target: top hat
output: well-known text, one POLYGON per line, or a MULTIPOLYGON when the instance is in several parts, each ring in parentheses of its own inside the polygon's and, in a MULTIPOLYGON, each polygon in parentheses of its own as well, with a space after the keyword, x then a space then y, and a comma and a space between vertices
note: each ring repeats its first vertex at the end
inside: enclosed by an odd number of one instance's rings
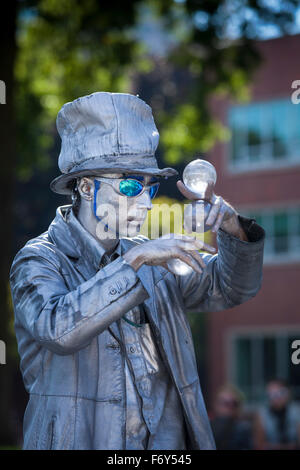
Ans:
POLYGON ((58 131, 62 140, 58 164, 62 174, 51 182, 50 187, 54 192, 61 194, 71 194, 76 177, 98 175, 102 173, 132 173, 166 177, 176 175, 177 171, 171 168, 158 169, 155 153, 159 139, 159 134, 154 122, 151 107, 135 95, 124 93, 96 92, 65 104, 58 113, 56 122, 58 131))

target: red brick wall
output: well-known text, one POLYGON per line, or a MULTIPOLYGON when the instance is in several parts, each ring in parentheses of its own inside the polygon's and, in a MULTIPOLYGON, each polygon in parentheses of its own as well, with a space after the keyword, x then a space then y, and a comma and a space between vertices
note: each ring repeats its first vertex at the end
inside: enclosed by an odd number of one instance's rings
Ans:
MULTIPOLYGON (((286 265, 268 266, 264 268, 262 289, 256 297, 242 305, 223 312, 217 312, 209 314, 208 329, 208 357, 209 405, 217 389, 226 379, 227 372, 226 367, 227 361, 226 338, 232 329, 238 327, 268 327, 293 325, 300 326, 300 263, 286 265)), ((300 202, 300 166, 292 168, 257 171, 246 174, 230 174, 227 167, 227 160, 228 144, 217 144, 209 155, 209 159, 216 167, 218 177, 216 192, 242 211, 243 206, 259 207, 289 203, 300 202)), ((255 74, 252 87, 252 101, 285 97, 289 97, 292 92, 291 83, 295 80, 300 80, 300 35, 296 35, 277 39, 260 42, 258 46, 264 58, 264 62, 255 74)), ((229 102, 216 100, 211 103, 214 114, 225 123, 229 102)))

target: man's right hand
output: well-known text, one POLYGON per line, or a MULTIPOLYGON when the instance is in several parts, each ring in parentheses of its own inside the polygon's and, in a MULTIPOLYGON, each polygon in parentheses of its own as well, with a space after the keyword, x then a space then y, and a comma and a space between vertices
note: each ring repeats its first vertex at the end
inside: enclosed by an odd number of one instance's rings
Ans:
POLYGON ((206 266, 198 250, 203 249, 215 255, 216 250, 215 248, 193 237, 182 235, 167 234, 157 239, 148 241, 134 247, 125 253, 123 256, 126 262, 130 264, 135 271, 136 271, 144 264, 152 266, 161 265, 167 269, 167 263, 170 259, 177 258, 184 262, 197 272, 201 273, 203 269, 206 266))

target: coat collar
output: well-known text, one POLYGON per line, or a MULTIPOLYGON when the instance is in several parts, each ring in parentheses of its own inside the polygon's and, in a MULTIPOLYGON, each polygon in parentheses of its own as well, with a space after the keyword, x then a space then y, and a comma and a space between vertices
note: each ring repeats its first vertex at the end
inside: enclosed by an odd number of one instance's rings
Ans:
MULTIPOLYGON (((55 218, 50 225, 48 231, 49 237, 62 252, 70 258, 79 259, 83 257, 88 264, 93 265, 97 271, 104 260, 105 256, 109 257, 101 243, 92 236, 81 224, 73 212, 71 205, 57 207, 55 218)), ((129 238, 119 239, 119 243, 111 256, 116 253, 120 256, 135 244, 133 240, 129 238)))
MULTIPOLYGON (((97 270, 98 270, 105 256, 107 256, 104 248, 99 241, 94 238, 81 224, 73 212, 71 205, 57 207, 56 216, 50 226, 48 232, 51 239, 60 250, 69 257, 80 260, 84 257, 85 264, 91 265, 97 270)), ((121 254, 121 246, 119 242, 114 253, 121 254)))
MULTIPOLYGON (((57 207, 56 216, 48 230, 48 235, 58 248, 63 253, 74 260, 76 267, 87 280, 91 276, 98 270, 104 257, 107 256, 104 248, 80 223, 73 212, 71 205, 57 207)), ((148 266, 142 266, 137 273, 139 277, 150 295, 145 304, 156 325, 158 321, 155 302, 154 286, 152 268, 148 266)), ((119 240, 117 247, 111 256, 116 253, 121 255, 135 245, 134 239, 124 238, 119 240)))

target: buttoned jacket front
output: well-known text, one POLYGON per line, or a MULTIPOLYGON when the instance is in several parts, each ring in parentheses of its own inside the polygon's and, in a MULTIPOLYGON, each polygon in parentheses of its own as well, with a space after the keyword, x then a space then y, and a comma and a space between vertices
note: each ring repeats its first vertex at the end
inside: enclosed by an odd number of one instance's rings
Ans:
MULTIPOLYGON (((135 306, 143 303, 159 350, 178 392, 182 405, 190 449, 213 449, 215 445, 200 387, 190 327, 185 313, 187 309, 197 312, 218 311, 231 308, 254 297, 261 287, 264 235, 263 229, 253 221, 248 232, 249 242, 242 241, 221 230, 217 231, 218 255, 202 254, 206 267, 201 274, 194 273, 187 276, 175 276, 161 267, 142 266, 137 273, 120 257, 103 267, 94 247, 98 242, 83 229, 84 237, 76 228, 70 205, 57 208, 57 213, 47 232, 29 241, 16 255, 11 269, 10 280, 15 316, 15 327, 24 382, 30 397, 24 417, 24 449, 124 449, 126 425, 125 353, 119 326, 122 316, 135 306)), ((126 251, 136 244, 146 242, 147 238, 140 236, 133 239, 120 239, 122 250, 126 251)))

